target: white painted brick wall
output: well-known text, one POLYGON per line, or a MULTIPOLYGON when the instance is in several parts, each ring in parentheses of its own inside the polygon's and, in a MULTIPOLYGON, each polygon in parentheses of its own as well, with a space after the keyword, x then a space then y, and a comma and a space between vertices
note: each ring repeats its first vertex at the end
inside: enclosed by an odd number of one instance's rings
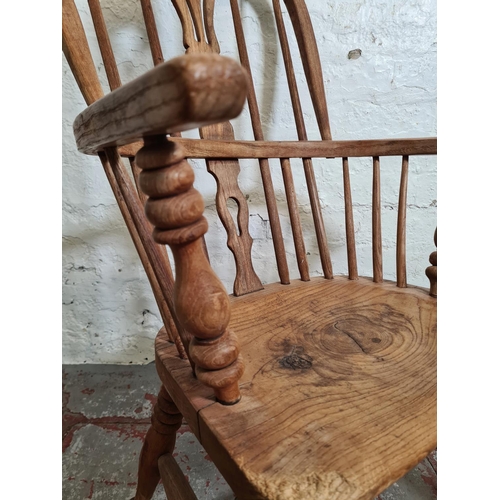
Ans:
MULTIPOLYGON (((77 153, 72 133, 72 121, 86 106, 63 56, 63 362, 68 363, 145 363, 153 360, 153 339, 162 322, 147 281, 98 159, 77 153)), ((352 139, 436 136, 436 3, 431 0, 346 0, 332 1, 308 0, 322 60, 333 139, 352 139), (357 59, 347 59, 348 52, 359 48, 363 54, 357 59)), ((296 139, 296 134, 270 0, 241 1, 240 3, 266 139, 296 139)), ((410 184, 408 194, 408 277, 410 283, 428 286, 424 273, 433 244, 432 239, 436 221, 436 158, 416 157, 410 159, 410 184)), ((102 0, 102 5, 124 84, 152 67, 146 33, 138 0, 102 0)), ((341 160, 315 160, 315 169, 335 273, 345 274, 347 270, 345 243, 341 160)), ((250 205, 250 232, 254 239, 253 254, 256 271, 265 283, 278 280, 259 173, 255 160, 241 161, 240 183, 250 205)), ((371 160, 354 158, 350 163, 359 269, 362 275, 371 275, 371 160)), ((202 162, 193 162, 197 176, 195 185, 205 197, 210 228, 207 239, 213 267, 231 292, 234 273, 232 255, 226 246, 224 230, 215 215, 215 183, 202 162)), ((395 242, 400 159, 381 158, 385 278, 395 279, 395 242)), ((168 59, 182 53, 180 26, 173 8, 167 0, 153 0, 164 56, 168 59)), ((307 249, 310 254, 310 269, 313 275, 321 270, 304 178, 299 161, 292 161, 307 249)), ((271 164, 292 277, 298 277, 279 162, 275 159, 271 164)), ((218 0, 215 24, 223 54, 237 58, 228 0, 218 0)), ((310 139, 320 139, 297 50, 292 47, 307 127, 310 139)), ((103 86, 107 90, 106 78, 85 0, 76 0, 103 86)), ((248 108, 233 123, 237 139, 252 139, 248 108)))

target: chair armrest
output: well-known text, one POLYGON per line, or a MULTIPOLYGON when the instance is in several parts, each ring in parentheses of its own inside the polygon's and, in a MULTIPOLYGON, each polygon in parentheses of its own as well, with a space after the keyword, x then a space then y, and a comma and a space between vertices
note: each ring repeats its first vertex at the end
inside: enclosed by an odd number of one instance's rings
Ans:
POLYGON ((147 136, 178 132, 228 120, 236 117, 242 110, 247 94, 247 77, 244 69, 235 60, 215 54, 192 54, 175 58, 158 66, 131 82, 108 94, 91 105, 75 118, 73 128, 78 150, 86 154, 94 154, 108 147, 128 144, 147 136))

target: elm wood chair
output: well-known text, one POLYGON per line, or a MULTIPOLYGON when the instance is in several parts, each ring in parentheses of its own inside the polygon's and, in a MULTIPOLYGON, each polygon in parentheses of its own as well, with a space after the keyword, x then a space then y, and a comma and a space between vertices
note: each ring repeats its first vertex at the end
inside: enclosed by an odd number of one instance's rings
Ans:
POLYGON ((305 0, 285 0, 295 33, 322 140, 308 142, 280 1, 272 1, 299 140, 273 143, 264 139, 237 0, 230 1, 241 64, 221 56, 213 24, 214 0, 172 0, 182 25, 186 54, 164 63, 150 0, 141 1, 155 68, 122 87, 99 1, 88 0, 111 91, 104 97, 74 0, 63 0, 63 50, 89 107, 76 118, 73 126, 79 151, 98 155, 145 269, 164 322, 155 342, 156 364, 162 386, 140 458, 136 500, 150 500, 161 478, 169 500, 196 498, 171 454, 183 416, 239 499, 371 499, 403 475, 436 447, 436 327, 437 253, 433 252, 426 272, 431 284, 430 291, 406 284, 406 210, 409 156, 436 154, 437 139, 332 141, 319 56, 305 0), (263 286, 252 265, 248 204, 238 185, 239 161, 243 158, 258 158, 270 223, 280 282, 263 286), (311 158, 343 158, 348 276, 334 276, 311 158), (203 238, 208 229, 202 196, 193 188, 194 174, 186 158, 203 158, 217 182, 216 204, 237 266, 233 294, 229 296, 210 266, 203 238), (372 255, 373 277, 358 277, 348 157, 373 157, 372 255), (382 259, 380 156, 402 156, 397 229, 397 281, 383 280, 382 259), (310 277, 289 158, 302 158, 324 277, 310 277), (280 158, 300 280, 290 280, 268 159, 280 158), (240 113, 248 99, 255 141, 236 141, 229 121, 240 113), (238 201, 237 228, 227 208, 228 197, 238 201), (201 139, 182 139, 180 131, 199 128, 201 139), (175 278, 164 245, 170 245, 175 261, 175 278), (137 188, 128 175, 122 158, 129 160, 137 188))

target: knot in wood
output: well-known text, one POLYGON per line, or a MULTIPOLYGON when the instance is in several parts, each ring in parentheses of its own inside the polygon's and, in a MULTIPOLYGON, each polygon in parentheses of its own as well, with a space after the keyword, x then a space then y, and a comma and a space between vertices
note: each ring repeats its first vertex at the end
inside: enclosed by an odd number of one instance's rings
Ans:
POLYGON ((310 369, 312 366, 313 358, 303 353, 303 348, 299 346, 294 346, 291 354, 283 357, 279 361, 279 363, 282 368, 289 369, 297 370, 298 369, 303 370, 310 369))

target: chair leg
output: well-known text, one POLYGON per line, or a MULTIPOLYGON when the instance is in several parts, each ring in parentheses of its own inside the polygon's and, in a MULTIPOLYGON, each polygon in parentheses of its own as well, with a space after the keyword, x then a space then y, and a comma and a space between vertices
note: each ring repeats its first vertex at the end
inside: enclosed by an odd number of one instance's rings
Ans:
POLYGON ((153 410, 152 420, 152 425, 148 431, 140 454, 138 476, 138 484, 134 500, 149 500, 152 498, 160 479, 160 474, 158 466, 158 460, 162 455, 173 452, 176 438, 176 432, 181 425, 182 419, 182 415, 172 400, 164 386, 162 386, 159 393, 158 400, 153 410))

